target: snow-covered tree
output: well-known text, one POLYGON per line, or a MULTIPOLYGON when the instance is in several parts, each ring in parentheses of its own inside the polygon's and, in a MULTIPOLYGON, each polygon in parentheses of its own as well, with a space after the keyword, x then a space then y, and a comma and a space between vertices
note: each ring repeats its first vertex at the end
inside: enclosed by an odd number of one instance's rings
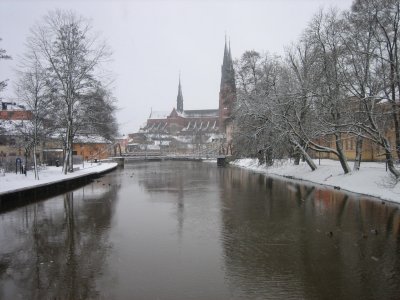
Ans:
POLYGON ((26 63, 22 65, 19 74, 19 80, 16 84, 16 92, 20 100, 24 102, 27 109, 31 114, 31 119, 25 121, 23 125, 20 129, 24 137, 25 148, 27 152, 32 152, 34 165, 35 178, 39 179, 38 167, 36 153, 37 155, 37 147, 41 141, 42 143, 48 135, 53 129, 51 125, 52 113, 54 112, 52 92, 49 88, 51 86, 48 81, 48 75, 45 69, 43 69, 33 52, 33 56, 23 61, 26 63))
POLYGON ((88 95, 92 95, 96 90, 102 78, 99 71, 102 64, 108 60, 111 54, 105 43, 100 41, 95 35, 91 34, 90 22, 70 11, 62 11, 58 10, 49 13, 42 21, 32 28, 30 37, 28 39, 28 53, 35 53, 40 64, 46 71, 54 98, 56 102, 54 115, 57 119, 58 125, 62 128, 65 148, 65 156, 63 168, 65 173, 72 170, 72 153, 74 136, 79 126, 79 121, 84 113, 83 108, 89 105, 84 101, 89 101, 88 95))
POLYGON ((261 162, 271 164, 274 158, 282 158, 290 151, 288 145, 287 136, 278 129, 279 125, 275 118, 277 105, 277 94, 281 72, 281 61, 276 57, 268 54, 262 55, 255 51, 248 51, 243 54, 241 58, 237 63, 237 101, 235 109, 235 124, 236 131, 234 135, 234 140, 235 148, 239 155, 246 155, 257 156, 261 162))
POLYGON ((340 35, 343 26, 336 10, 332 10, 326 13, 321 11, 315 15, 305 32, 305 36, 312 45, 314 58, 316 60, 317 68, 320 70, 318 80, 314 87, 314 93, 318 99, 313 103, 316 116, 318 122, 315 124, 313 133, 306 142, 309 148, 318 151, 326 152, 336 155, 341 164, 342 168, 345 173, 349 173, 350 169, 343 148, 343 132, 347 131, 348 125, 348 117, 349 111, 347 105, 347 95, 343 87, 342 82, 339 59, 343 51, 343 46, 341 42, 340 35), (334 141, 335 147, 319 144, 316 139, 320 137, 333 137, 334 141))

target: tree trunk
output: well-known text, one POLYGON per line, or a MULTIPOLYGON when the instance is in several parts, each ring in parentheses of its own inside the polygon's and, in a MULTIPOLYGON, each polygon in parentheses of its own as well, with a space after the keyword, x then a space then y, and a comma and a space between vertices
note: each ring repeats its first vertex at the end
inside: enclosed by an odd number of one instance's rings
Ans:
POLYGON ((272 166, 273 164, 273 153, 271 148, 269 147, 264 151, 265 155, 265 162, 267 166, 272 166))
POLYGON ((295 140, 290 141, 295 145, 295 150, 298 150, 299 152, 299 161, 301 156, 301 154, 308 165, 311 169, 313 171, 317 169, 317 167, 312 159, 306 151, 302 145, 295 140))
POLYGON ((73 138, 72 129, 73 131, 72 124, 72 118, 70 118, 68 122, 67 135, 66 133, 67 139, 66 143, 67 145, 67 153, 65 163, 66 168, 64 171, 65 174, 67 174, 67 172, 73 172, 73 138))
POLYGON ((69 167, 68 171, 71 172, 73 172, 73 146, 72 139, 70 140, 69 153, 69 164, 68 162, 69 167))
POLYGON ((66 148, 65 153, 65 155, 63 165, 63 170, 64 174, 67 174, 68 166, 69 157, 69 153, 70 153, 68 148, 66 148))
POLYGON ((360 135, 358 135, 356 141, 356 151, 354 164, 353 171, 358 171, 360 168, 361 161, 362 157, 362 153, 363 139, 360 135))
POLYGON ((36 143, 34 143, 33 148, 33 155, 34 167, 35 179, 38 180, 39 180, 39 176, 37 163, 36 152, 36 143))
POLYGON ((400 161, 400 127, 399 122, 398 111, 400 108, 399 104, 398 106, 395 100, 393 100, 392 107, 392 114, 394 125, 395 137, 395 141, 397 157, 400 161))
POLYGON ((301 153, 300 149, 297 149, 299 148, 295 146, 294 149, 294 165, 299 165, 301 157, 301 153))
POLYGON ((65 152, 64 162, 63 169, 64 174, 67 174, 70 169, 70 163, 71 159, 70 157, 71 153, 72 153, 70 148, 71 144, 70 139, 70 127, 68 126, 66 134, 66 138, 65 147, 66 147, 65 152))
POLYGON ((345 174, 347 174, 351 171, 347 161, 347 159, 343 151, 342 141, 341 138, 340 134, 337 134, 336 132, 335 137, 336 149, 338 154, 338 158, 345 174))
POLYGON ((395 168, 394 163, 393 157, 391 152, 391 148, 386 138, 382 137, 382 143, 384 147, 385 151, 386 162, 389 170, 395 177, 397 181, 398 180, 400 179, 400 171, 395 168))

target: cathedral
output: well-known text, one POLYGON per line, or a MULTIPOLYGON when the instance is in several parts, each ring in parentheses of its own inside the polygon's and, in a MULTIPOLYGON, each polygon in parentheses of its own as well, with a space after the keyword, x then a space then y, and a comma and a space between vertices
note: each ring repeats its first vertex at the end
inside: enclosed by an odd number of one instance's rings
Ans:
POLYGON ((141 134, 146 136, 147 140, 157 141, 161 144, 170 146, 172 144, 182 152, 200 144, 205 146, 219 141, 221 154, 230 154, 231 150, 232 122, 232 112, 234 103, 236 99, 236 94, 235 77, 230 46, 225 42, 223 62, 221 68, 221 79, 219 95, 219 105, 218 109, 191 110, 185 110, 181 82, 179 77, 178 92, 176 102, 176 107, 167 115, 152 111, 145 125, 140 131, 141 134))

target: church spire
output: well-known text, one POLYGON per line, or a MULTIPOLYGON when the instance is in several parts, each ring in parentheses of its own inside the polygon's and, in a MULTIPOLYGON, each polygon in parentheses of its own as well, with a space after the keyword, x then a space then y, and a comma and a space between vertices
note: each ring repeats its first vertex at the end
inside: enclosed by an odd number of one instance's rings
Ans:
POLYGON ((229 50, 228 48, 229 54, 229 58, 230 68, 233 69, 233 63, 231 51, 231 47, 230 38, 229 41, 229 50))
POLYGON ((236 94, 235 75, 232 58, 230 42, 229 40, 229 45, 225 35, 225 41, 223 63, 221 67, 221 80, 219 96, 219 126, 220 132, 227 135, 227 140, 231 140, 232 138, 230 135, 228 139, 227 128, 230 128, 232 121, 232 116, 234 104, 236 100, 236 94))
POLYGON ((225 41, 224 52, 223 63, 221 67, 221 87, 226 84, 230 85, 231 87, 235 87, 235 78, 233 64, 231 52, 230 39, 228 44, 226 36, 225 37, 225 41))
POLYGON ((221 67, 228 66, 230 63, 230 44, 229 42, 229 47, 228 49, 227 38, 225 34, 225 44, 224 49, 223 66, 221 67))
POLYGON ((178 87, 177 104, 177 111, 181 113, 183 112, 183 98, 181 84, 180 73, 179 75, 179 83, 178 87))

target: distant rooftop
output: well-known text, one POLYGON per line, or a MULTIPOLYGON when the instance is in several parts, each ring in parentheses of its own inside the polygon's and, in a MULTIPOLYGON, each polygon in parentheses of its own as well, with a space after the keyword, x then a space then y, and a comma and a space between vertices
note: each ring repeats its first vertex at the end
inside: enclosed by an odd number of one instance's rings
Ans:
POLYGON ((203 110, 184 110, 183 115, 183 116, 188 118, 205 117, 218 117, 219 115, 219 110, 217 109, 207 109, 203 110))
POLYGON ((26 109, 25 106, 12 101, 0 101, 1 105, 1 110, 24 110, 26 109))
POLYGON ((170 115, 170 112, 164 111, 152 111, 150 114, 149 119, 163 119, 168 118, 166 117, 170 115))

